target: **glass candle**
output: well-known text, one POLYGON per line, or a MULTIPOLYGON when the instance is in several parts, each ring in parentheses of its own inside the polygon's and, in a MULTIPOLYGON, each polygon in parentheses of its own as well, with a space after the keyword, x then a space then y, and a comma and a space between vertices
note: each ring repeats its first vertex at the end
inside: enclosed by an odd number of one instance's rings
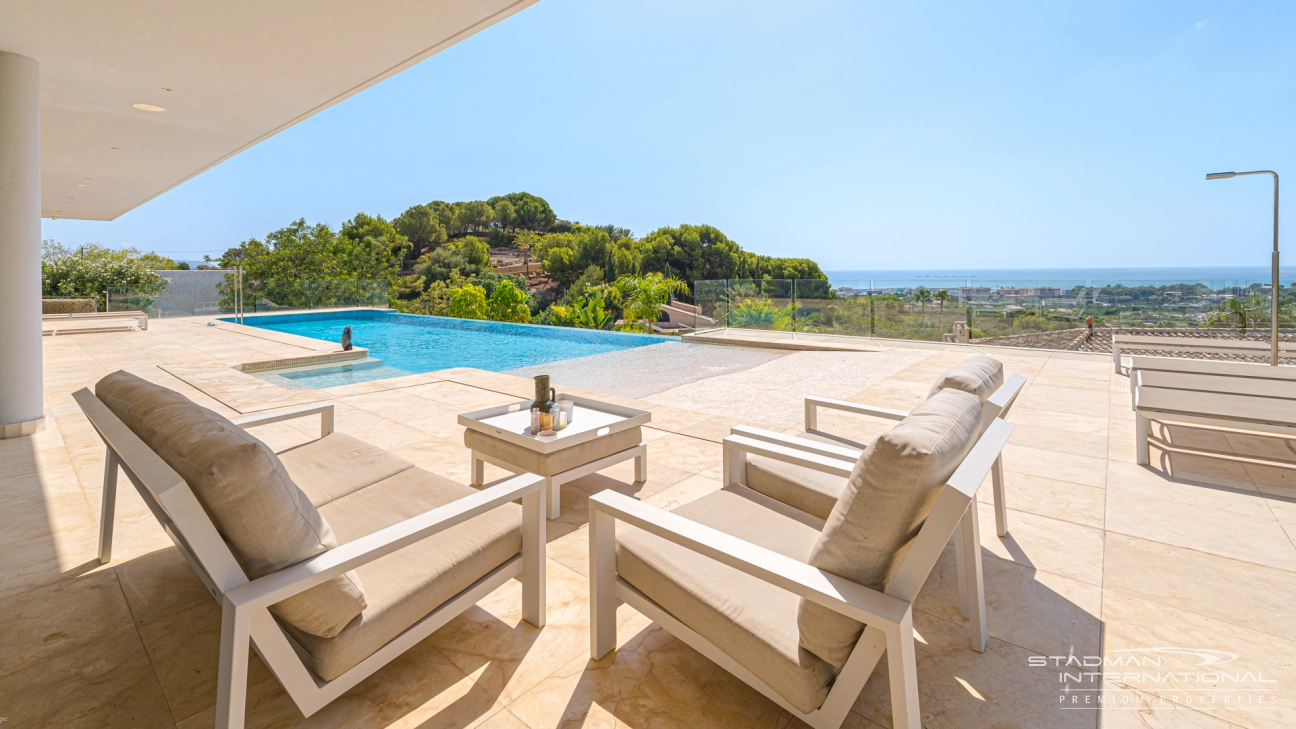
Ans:
POLYGON ((574 401, 568 400, 559 400, 558 403, 559 414, 558 419, 558 426, 560 430, 567 427, 572 423, 574 412, 574 401))

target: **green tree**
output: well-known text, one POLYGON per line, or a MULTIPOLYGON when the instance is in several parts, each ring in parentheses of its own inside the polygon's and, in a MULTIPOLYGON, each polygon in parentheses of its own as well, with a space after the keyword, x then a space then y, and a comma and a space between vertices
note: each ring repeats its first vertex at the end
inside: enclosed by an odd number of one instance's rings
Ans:
POLYGON ((621 296, 624 319, 628 322, 642 323, 650 325, 658 319, 661 311, 661 305, 668 303, 674 294, 688 292, 688 286, 679 279, 666 276, 660 273, 652 273, 642 276, 621 276, 612 285, 621 296))
POLYGON ((447 238, 446 229, 437 213, 428 205, 416 205, 407 209, 393 221, 396 230, 407 238, 413 246, 412 256, 418 256, 443 244, 447 238))
POLYGON ((506 279, 500 281, 491 295, 488 304, 488 315, 491 320, 524 323, 530 322, 530 312, 527 295, 516 286, 512 281, 506 279))
POLYGON ((423 257, 415 268, 416 274, 422 276, 430 283, 434 281, 450 281, 453 275, 469 278, 491 270, 489 247, 485 242, 473 236, 468 236, 439 247, 423 257))
POLYGON ((339 257, 350 259, 341 265, 350 273, 360 274, 358 278, 391 279, 399 270, 399 261, 412 252, 413 247, 406 237, 398 232, 395 226, 380 216, 371 216, 361 212, 343 224, 338 236, 335 252, 339 257), (386 250, 387 255, 381 255, 380 250, 386 250), (393 270, 392 261, 396 262, 393 270))
POLYGON ((925 308, 927 304, 933 301, 933 295, 931 291, 925 287, 920 286, 913 294, 913 300, 921 305, 922 314, 925 318, 925 308))
POLYGON ((488 319, 488 310, 486 294, 484 288, 471 284, 465 284, 464 286, 449 290, 448 316, 466 319, 488 319))
POLYGON ((460 202, 457 214, 457 219, 465 232, 482 232, 487 230, 495 220, 495 209, 488 203, 483 201, 460 202))
POLYGON ((490 198, 486 202, 496 209, 501 201, 508 202, 512 210, 512 215, 510 225, 515 228, 540 232, 549 230, 556 220, 554 212, 549 203, 542 198, 525 192, 518 192, 490 198))
POLYGON ((946 289, 940 289, 934 293, 934 299, 939 305, 939 315, 943 315, 943 307, 945 303, 951 301, 952 297, 946 289))

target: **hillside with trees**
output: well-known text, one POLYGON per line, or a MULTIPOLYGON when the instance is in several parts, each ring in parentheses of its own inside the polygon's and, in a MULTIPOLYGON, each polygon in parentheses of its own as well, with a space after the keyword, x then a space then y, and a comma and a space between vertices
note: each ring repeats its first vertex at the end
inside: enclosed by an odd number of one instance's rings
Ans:
POLYGON ((769 257, 746 251, 712 225, 687 225, 660 228, 640 238, 628 229, 610 224, 595 226, 559 219, 548 202, 530 193, 518 192, 475 201, 447 202, 438 200, 412 206, 391 220, 359 212, 335 231, 329 225, 300 219, 259 239, 250 239, 226 251, 216 262, 222 267, 243 266, 245 279, 255 282, 284 281, 384 281, 390 284, 391 307, 402 312, 598 328, 646 330, 656 317, 657 305, 677 296, 689 300, 693 281, 715 279, 827 279, 817 264, 810 259, 769 257), (530 277, 493 273, 491 249, 511 249, 543 265, 543 274, 530 277))

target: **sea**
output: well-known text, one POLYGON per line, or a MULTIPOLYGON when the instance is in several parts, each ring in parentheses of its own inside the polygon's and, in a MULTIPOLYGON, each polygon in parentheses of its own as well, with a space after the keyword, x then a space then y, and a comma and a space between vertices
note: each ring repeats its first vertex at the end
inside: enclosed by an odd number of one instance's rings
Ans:
MULTIPOLYGON (((1165 286, 1177 284, 1205 284, 1214 289, 1229 287, 1246 287, 1253 283, 1271 283, 1271 268, 1258 266, 1235 267, 1211 267, 1088 268, 951 269, 947 270, 835 270, 825 271, 833 288, 877 289, 926 287, 931 288, 949 288, 969 286, 989 288, 1051 286, 1070 288, 1079 285, 1100 287, 1121 284, 1128 286, 1165 286)), ((1296 283, 1296 267, 1280 269, 1280 287, 1296 283)))

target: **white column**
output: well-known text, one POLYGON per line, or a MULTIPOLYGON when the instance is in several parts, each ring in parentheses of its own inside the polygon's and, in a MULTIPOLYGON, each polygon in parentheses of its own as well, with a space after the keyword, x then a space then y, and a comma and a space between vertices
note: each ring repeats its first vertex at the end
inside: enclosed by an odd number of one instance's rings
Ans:
POLYGON ((0 51, 0 438, 27 436, 44 428, 41 315, 41 219, 39 133, 39 69, 36 60, 0 51))

